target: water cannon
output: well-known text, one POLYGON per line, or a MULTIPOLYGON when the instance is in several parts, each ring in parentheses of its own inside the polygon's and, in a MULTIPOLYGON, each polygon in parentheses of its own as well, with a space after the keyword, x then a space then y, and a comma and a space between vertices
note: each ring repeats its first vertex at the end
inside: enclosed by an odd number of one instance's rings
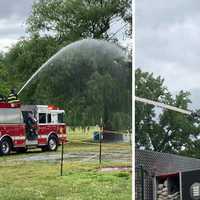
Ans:
POLYGON ((59 110, 59 107, 54 105, 48 105, 48 110, 59 110))
POLYGON ((184 114, 189 115, 194 118, 195 117, 199 117, 200 119, 200 112, 197 111, 187 110, 173 106, 169 105, 159 102, 148 99, 135 96, 135 100, 139 102, 141 102, 145 104, 148 104, 156 106, 162 108, 170 110, 184 114))

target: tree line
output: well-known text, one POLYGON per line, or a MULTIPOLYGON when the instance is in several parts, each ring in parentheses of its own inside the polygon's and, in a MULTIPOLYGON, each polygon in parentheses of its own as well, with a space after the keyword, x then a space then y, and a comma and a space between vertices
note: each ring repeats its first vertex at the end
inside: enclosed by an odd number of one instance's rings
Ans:
MULTIPOLYGON (((130 18, 131 0, 53 0, 39 0, 34 2, 31 13, 26 22, 27 37, 22 37, 16 44, 11 47, 7 53, 0 53, 0 94, 8 95, 10 88, 14 88, 20 89, 23 85, 37 69, 59 50, 65 46, 75 41, 86 38, 110 40, 108 32, 114 19, 120 18, 125 23, 131 23, 130 18)), ((127 86, 124 92, 119 93, 120 86, 116 82, 111 73, 105 69, 102 73, 97 71, 96 72, 90 71, 89 77, 85 84, 81 84, 81 91, 85 92, 80 94, 80 90, 76 90, 75 85, 80 84, 76 78, 71 85, 70 78, 68 83, 69 91, 73 91, 72 95, 64 96, 57 91, 56 88, 52 88, 55 98, 51 97, 47 90, 40 88, 39 83, 33 87, 27 92, 20 96, 23 103, 54 103, 66 109, 67 123, 72 126, 83 126, 94 125, 100 121, 100 117, 103 116, 104 124, 111 129, 125 129, 130 128, 131 118, 131 113, 129 112, 130 104, 122 103, 123 97, 127 100, 131 95, 131 89, 128 85, 131 79, 130 72, 127 78, 127 86), (114 93, 120 96, 118 102, 112 104, 112 98, 107 98, 114 93), (58 102, 57 99, 65 99, 61 102, 58 102), (100 106, 103 101, 105 106, 100 106), (36 92, 36 88, 42 89, 36 92)), ((79 71, 80 76, 84 76, 84 74, 89 73, 84 70, 79 71)), ((117 38, 112 38, 112 42, 118 43, 117 38)))
MULTIPOLYGON (((140 148, 149 150, 153 150, 161 152, 168 152, 197 157, 199 158, 200 144, 199 140, 200 126, 200 118, 193 116, 186 115, 176 112, 165 109, 159 109, 154 106, 136 102, 135 107, 135 120, 136 148, 140 148)), ((190 97, 190 93, 186 91, 179 91, 174 97, 167 88, 164 84, 164 79, 159 76, 155 77, 152 73, 144 72, 139 68, 137 68, 135 74, 135 92, 136 96, 142 97, 157 101, 187 110, 190 103, 192 103, 190 97)), ((199 110, 195 111, 199 113, 199 110)))

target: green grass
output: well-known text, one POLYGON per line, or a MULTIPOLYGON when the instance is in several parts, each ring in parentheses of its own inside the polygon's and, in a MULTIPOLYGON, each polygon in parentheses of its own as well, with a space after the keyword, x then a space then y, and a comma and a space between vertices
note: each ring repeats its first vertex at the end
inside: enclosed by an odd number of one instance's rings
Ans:
POLYGON ((77 128, 74 130, 73 130, 69 128, 68 129, 68 140, 71 141, 72 139, 72 141, 76 140, 81 141, 92 141, 93 136, 93 132, 97 131, 99 130, 95 127, 90 127, 89 131, 88 131, 83 132, 85 131, 81 128, 77 128))
POLYGON ((98 168, 98 164, 94 163, 81 163, 76 162, 67 164, 64 165, 64 176, 61 177, 59 174, 59 165, 55 164, 42 162, 42 163, 35 162, 33 163, 19 163, 15 165, 14 163, 7 166, 0 166, 0 200, 34 200, 38 199, 45 200, 54 200, 58 199, 65 200, 99 200, 103 199, 116 200, 120 200, 131 199, 131 176, 130 172, 110 172, 104 173, 100 172, 98 168))
MULTIPOLYGON (((59 161, 54 162, 40 161, 23 161, 21 158, 37 155, 48 155, 53 153, 51 152, 41 152, 37 150, 34 150, 26 154, 16 154, 4 157, 0 157, 0 200, 105 200, 131 200, 131 171, 122 172, 124 171, 110 172, 101 172, 99 168, 98 159, 89 162, 85 162, 65 160, 62 178, 60 175, 60 165, 59 161)), ((68 136, 70 143, 66 144, 64 149, 65 153, 98 152, 99 148, 99 144, 92 141, 92 134, 93 130, 87 133, 83 134, 80 128, 74 132, 70 132, 68 136)), ((102 144, 102 149, 103 153, 108 153, 113 151, 130 150, 129 144, 118 143, 108 144, 102 144)), ((101 167, 120 166, 130 166, 132 162, 115 162, 111 161, 103 161, 101 167)), ((59 148, 56 154, 60 154, 60 148, 59 148)))

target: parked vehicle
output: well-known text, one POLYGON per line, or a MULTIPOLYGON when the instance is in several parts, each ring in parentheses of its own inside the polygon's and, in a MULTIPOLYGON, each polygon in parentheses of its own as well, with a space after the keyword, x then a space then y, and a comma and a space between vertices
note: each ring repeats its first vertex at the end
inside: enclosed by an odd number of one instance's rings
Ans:
POLYGON ((10 154, 11 151, 21 152, 25 152, 31 148, 40 148, 44 151, 56 151, 58 147, 62 142, 66 143, 67 140, 66 135, 66 125, 64 122, 64 111, 55 106, 49 105, 24 105, 1 102, 0 105, 0 154, 5 155, 10 154), (31 115, 35 119, 35 123, 29 124, 27 123, 31 115))

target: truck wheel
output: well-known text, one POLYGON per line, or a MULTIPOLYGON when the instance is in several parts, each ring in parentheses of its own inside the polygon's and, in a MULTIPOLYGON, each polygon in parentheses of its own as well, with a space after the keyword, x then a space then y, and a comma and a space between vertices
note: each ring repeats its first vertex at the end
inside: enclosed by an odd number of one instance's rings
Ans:
POLYGON ((4 139, 0 142, 0 154, 3 155, 7 155, 11 152, 12 146, 12 145, 9 139, 6 138, 4 139))
POLYGON ((48 141, 48 150, 51 151, 56 151, 58 147, 58 142, 56 137, 54 136, 50 136, 49 140, 48 141))

